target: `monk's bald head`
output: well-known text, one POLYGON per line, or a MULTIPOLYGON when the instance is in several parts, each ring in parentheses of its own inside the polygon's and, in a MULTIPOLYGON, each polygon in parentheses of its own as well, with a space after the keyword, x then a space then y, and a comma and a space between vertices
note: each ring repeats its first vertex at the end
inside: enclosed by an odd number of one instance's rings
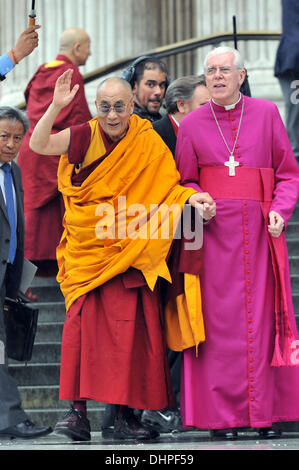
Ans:
POLYGON ((76 66, 85 65, 87 59, 90 54, 90 38, 86 31, 82 29, 75 27, 70 27, 63 32, 60 38, 59 49, 60 53, 67 56, 76 66))
POLYGON ((119 90, 123 91, 128 97, 129 102, 133 97, 132 88, 130 84, 125 80, 121 78, 117 77, 111 77, 104 80, 98 85, 97 90, 97 98, 100 94, 104 94, 108 91, 109 95, 114 89, 116 93, 119 90))
POLYGON ((114 142, 121 140, 127 133, 129 126, 130 117, 133 112, 134 106, 134 102, 131 85, 126 81, 117 77, 111 77, 101 82, 97 89, 97 95, 95 103, 97 108, 99 124, 103 130, 110 138, 114 142))

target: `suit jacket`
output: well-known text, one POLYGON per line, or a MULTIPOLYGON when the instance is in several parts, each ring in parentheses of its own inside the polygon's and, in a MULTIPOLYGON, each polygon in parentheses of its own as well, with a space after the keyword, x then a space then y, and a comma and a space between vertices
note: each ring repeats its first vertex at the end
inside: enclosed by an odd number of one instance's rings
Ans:
MULTIPOLYGON (((17 212, 17 248, 14 262, 7 273, 6 282, 6 295, 14 299, 17 295, 19 290, 22 274, 24 255, 24 193, 22 185, 20 167, 14 162, 12 162, 12 175, 15 189, 17 212)), ((2 286, 7 269, 7 262, 9 250, 10 232, 10 226, 5 203, 2 192, 0 189, 0 287, 2 286)))
POLYGON ((286 73, 293 72, 297 77, 299 74, 299 6, 298 0, 282 0, 282 34, 276 57, 274 74, 278 77, 286 73))
POLYGON ((173 126, 170 119, 168 115, 164 115, 160 120, 156 121, 153 123, 153 127, 156 131, 161 137, 171 151, 173 155, 173 157, 175 156, 176 140, 177 140, 173 126))

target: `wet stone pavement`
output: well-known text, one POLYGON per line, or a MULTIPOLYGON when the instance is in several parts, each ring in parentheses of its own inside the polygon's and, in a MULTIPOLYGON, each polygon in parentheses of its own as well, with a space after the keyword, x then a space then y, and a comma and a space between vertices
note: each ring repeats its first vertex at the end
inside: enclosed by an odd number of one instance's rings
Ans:
MULTIPOLYGON (((240 432, 238 440, 230 441, 211 441, 208 431, 188 431, 186 432, 178 432, 166 434, 161 434, 159 438, 150 442, 140 442, 102 439, 101 432, 96 432, 92 433, 92 439, 88 442, 77 442, 71 441, 66 437, 52 433, 44 437, 32 440, 1 438, 0 441, 0 456, 2 451, 52 451, 83 450, 102 451, 104 462, 116 465, 124 462, 116 460, 123 455, 130 456, 141 455, 144 450, 144 459, 141 459, 138 466, 142 463, 147 464, 191 464, 196 462, 191 462, 191 456, 196 456, 199 451, 264 451, 299 450, 299 432, 285 432, 280 439, 261 440, 256 432, 240 432), (159 462, 154 459, 161 459, 164 455, 177 456, 177 462, 174 462, 174 457, 168 457, 172 462, 167 460, 159 462), (185 461, 183 462, 180 456, 184 456, 185 461), (150 463, 148 460, 149 456, 152 456, 150 463)), ((133 460, 131 467, 134 468, 133 460)))

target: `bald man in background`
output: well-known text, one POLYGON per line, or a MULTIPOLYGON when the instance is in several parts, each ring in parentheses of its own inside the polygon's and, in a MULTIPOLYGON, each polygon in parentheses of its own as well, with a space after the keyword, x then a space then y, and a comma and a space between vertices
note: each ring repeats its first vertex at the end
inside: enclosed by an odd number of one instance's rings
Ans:
POLYGON ((52 133, 56 133, 65 128, 88 121, 92 117, 85 96, 83 79, 79 71, 79 67, 84 65, 91 54, 90 49, 90 37, 84 30, 73 27, 64 31, 60 38, 59 53, 54 61, 41 65, 27 86, 25 92, 27 115, 30 121, 30 128, 25 137, 18 157, 18 163, 21 168, 24 192, 25 230, 25 257, 38 266, 37 275, 50 276, 57 275, 56 248, 59 243, 62 232, 62 220, 64 212, 64 204, 57 187, 57 172, 59 159, 55 156, 42 156, 32 151, 29 147, 29 141, 36 124, 47 109, 52 100, 56 81, 61 74, 68 69, 72 69, 72 88, 75 84, 79 84, 79 90, 74 100, 60 113, 53 126, 52 133))

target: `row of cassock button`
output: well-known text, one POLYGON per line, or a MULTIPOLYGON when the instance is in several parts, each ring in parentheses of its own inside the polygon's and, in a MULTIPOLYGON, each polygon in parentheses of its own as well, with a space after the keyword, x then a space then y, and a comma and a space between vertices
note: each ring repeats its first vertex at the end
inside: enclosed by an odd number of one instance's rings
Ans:
MULTIPOLYGON (((236 124, 235 122, 236 120, 237 119, 232 116, 235 111, 234 109, 231 109, 229 112, 231 124, 231 129, 233 132, 234 133, 233 138, 234 140, 236 137, 236 133, 238 129, 238 123, 236 124)), ((235 155, 234 155, 236 159, 240 159, 241 157, 240 150, 239 152, 240 145, 239 147, 238 142, 235 147, 235 155)), ((244 163, 240 162, 239 162, 239 166, 242 167, 244 163)))
MULTIPOLYGON (((255 380, 254 375, 254 359, 253 355, 254 351, 253 346, 254 341, 253 336, 254 331, 253 330, 252 307, 252 301, 251 270, 250 247, 249 234, 250 236, 249 227, 248 208, 248 204, 246 201, 242 201, 242 210, 244 230, 245 270, 245 278, 246 286, 245 285, 246 296, 247 329, 248 347, 248 359, 249 365, 248 369, 249 391, 249 398, 250 402, 255 402, 254 394, 255 390, 254 385, 255 380)), ((231 129, 233 132, 233 139, 236 139, 236 135, 237 127, 235 123, 236 119, 233 117, 234 109, 229 112, 230 121, 232 122, 231 129)), ((235 147, 235 158, 239 160, 241 158, 240 145, 237 143, 235 147)), ((239 161, 239 166, 242 167, 243 163, 239 161)))
POLYGON ((254 359, 253 355, 254 351, 253 346, 254 341, 253 336, 254 332, 253 328, 252 307, 252 300, 251 293, 252 295, 251 274, 251 257, 249 235, 250 235, 249 228, 248 208, 248 204, 246 201, 242 201, 242 211, 244 227, 244 241, 245 245, 244 248, 245 254, 244 258, 245 260, 245 280, 246 302, 247 324, 248 352, 249 372, 248 376, 249 384, 249 399, 251 402, 256 400, 253 395, 255 390, 254 387, 254 359))

